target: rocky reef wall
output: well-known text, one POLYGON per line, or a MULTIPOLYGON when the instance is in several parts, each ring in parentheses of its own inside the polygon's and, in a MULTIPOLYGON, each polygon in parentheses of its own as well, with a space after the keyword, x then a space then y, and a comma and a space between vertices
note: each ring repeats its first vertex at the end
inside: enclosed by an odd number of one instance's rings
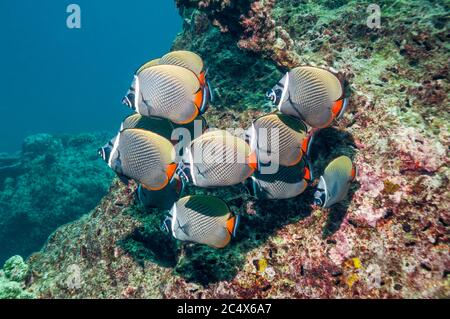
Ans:
POLYGON ((62 135, 39 134, 27 137, 23 143, 22 150, 19 154, 0 154, 0 242, 2 243, 0 251, 0 264, 4 263, 7 258, 15 254, 27 257, 42 247, 50 234, 62 225, 77 219, 82 215, 93 209, 107 192, 114 175, 98 157, 97 152, 98 147, 107 141, 111 134, 105 133, 92 133, 94 134, 62 135))
POLYGON ((43 250, 28 258, 29 272, 23 283, 27 291, 41 298, 174 298, 178 297, 195 298, 449 298, 449 181, 448 42, 448 4, 444 1, 378 1, 382 11, 380 28, 370 28, 367 23, 369 1, 245 0, 178 0, 177 4, 185 21, 183 31, 174 42, 173 48, 193 50, 203 55, 209 68, 217 99, 206 117, 212 127, 247 127, 252 119, 266 111, 264 92, 279 79, 286 68, 306 64, 335 68, 352 86, 351 108, 336 126, 321 131, 313 146, 312 155, 316 177, 333 157, 344 154, 350 156, 359 168, 358 183, 353 186, 349 200, 330 209, 311 209, 311 190, 289 201, 254 201, 243 193, 240 187, 215 190, 188 189, 192 193, 213 193, 228 201, 232 209, 242 214, 242 225, 235 240, 225 249, 217 250, 197 245, 185 245, 174 241, 158 229, 165 212, 145 211, 134 203, 134 184, 127 187, 116 181, 99 206, 76 222, 63 226, 51 236, 43 250))

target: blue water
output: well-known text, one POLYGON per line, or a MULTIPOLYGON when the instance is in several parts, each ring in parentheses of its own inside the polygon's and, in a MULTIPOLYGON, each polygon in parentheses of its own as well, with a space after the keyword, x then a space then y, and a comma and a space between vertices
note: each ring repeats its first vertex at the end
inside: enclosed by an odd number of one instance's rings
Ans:
POLYGON ((42 132, 58 133, 106 130, 116 130, 122 118, 130 112, 120 102, 131 82, 133 73, 140 64, 152 58, 160 56, 170 49, 171 43, 176 35, 181 29, 182 22, 173 1, 166 0, 160 1, 137 0, 125 1, 87 0, 56 1, 52 0, 0 0, 0 37, 1 41, 0 58, 0 152, 11 152, 20 149, 23 138, 30 134, 42 132), (81 29, 69 29, 66 24, 67 17, 66 8, 71 3, 77 3, 81 9, 81 29))

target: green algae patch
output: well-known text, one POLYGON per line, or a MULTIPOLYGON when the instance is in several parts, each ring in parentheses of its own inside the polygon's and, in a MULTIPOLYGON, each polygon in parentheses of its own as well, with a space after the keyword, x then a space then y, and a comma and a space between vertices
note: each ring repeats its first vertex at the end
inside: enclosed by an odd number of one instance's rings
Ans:
POLYGON ((35 298, 35 295, 25 290, 25 286, 24 281, 28 277, 29 273, 29 266, 26 264, 21 256, 13 256, 5 262, 3 268, 0 272, 0 299, 31 299, 35 298))
POLYGON ((12 257, 6 261, 3 267, 4 275, 5 273, 6 278, 12 281, 20 282, 24 280, 25 280, 26 277, 29 271, 29 267, 24 261, 22 257, 17 255, 12 257))
POLYGON ((34 299, 35 295, 29 292, 25 291, 20 283, 13 281, 3 280, 5 279, 0 278, 0 299, 34 299))

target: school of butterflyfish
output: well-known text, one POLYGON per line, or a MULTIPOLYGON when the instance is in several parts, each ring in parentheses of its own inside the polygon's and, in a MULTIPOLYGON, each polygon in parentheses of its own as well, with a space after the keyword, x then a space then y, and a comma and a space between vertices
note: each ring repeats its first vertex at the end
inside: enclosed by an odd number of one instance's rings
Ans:
POLYGON ((225 201, 215 196, 184 194, 186 184, 201 187, 223 187, 241 184, 248 193, 257 199, 287 199, 297 197, 309 186, 315 187, 314 204, 329 207, 345 199, 356 174, 356 168, 349 157, 343 156, 333 159, 318 180, 313 178, 309 157, 310 147, 314 136, 319 129, 328 127, 345 112, 348 102, 345 85, 334 73, 325 69, 309 66, 296 67, 288 72, 267 94, 274 111, 257 118, 240 137, 226 130, 209 129, 203 116, 213 98, 213 91, 208 80, 208 73, 201 57, 195 53, 187 51, 174 51, 142 65, 134 75, 132 83, 122 103, 136 112, 123 121, 118 134, 99 150, 99 154, 124 183, 134 180, 139 186, 136 192, 137 199, 147 207, 166 209, 168 213, 162 227, 175 238, 182 241, 204 244, 217 248, 225 247, 235 235, 239 222, 239 215, 232 212, 225 201))

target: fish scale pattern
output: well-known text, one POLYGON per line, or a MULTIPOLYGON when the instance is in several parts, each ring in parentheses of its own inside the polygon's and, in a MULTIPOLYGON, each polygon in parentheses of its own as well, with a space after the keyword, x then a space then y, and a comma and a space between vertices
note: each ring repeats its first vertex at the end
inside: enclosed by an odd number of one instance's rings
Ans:
POLYGON ((139 114, 134 114, 124 119, 121 130, 133 128, 142 129, 146 130, 151 131, 164 137, 169 140, 171 139, 172 131, 175 129, 171 122, 165 119, 157 117, 149 117, 143 116, 139 114))
MULTIPOLYGON (((196 108, 193 101, 195 90, 185 81, 171 72, 164 72, 164 69, 153 67, 142 71, 139 75, 140 87, 143 99, 148 109, 148 114, 169 119, 176 123, 181 123, 186 121, 195 115, 196 108)), ((195 78, 194 73, 191 77, 195 78)))
MULTIPOLYGON (((335 99, 335 94, 330 94, 330 80, 320 72, 315 71, 308 68, 297 68, 289 72, 290 81, 289 88, 289 95, 293 104, 292 107, 294 108, 300 113, 307 123, 314 127, 324 127, 329 125, 332 117, 331 107, 333 103, 339 96, 335 99)), ((333 85, 340 85, 340 84, 336 77, 336 83, 333 85)))
POLYGON ((225 138, 224 136, 211 136, 193 141, 191 147, 191 151, 193 155, 193 163, 195 170, 197 176, 195 178, 197 186, 204 187, 231 185, 237 184, 245 180, 253 171, 245 162, 249 152, 249 148, 244 141, 236 137, 230 135, 225 138), (244 152, 239 147, 239 143, 244 145, 244 152))
POLYGON ((346 157, 339 157, 331 162, 327 167, 324 172, 323 176, 326 182, 328 194, 328 198, 333 199, 333 202, 327 203, 329 205, 338 202, 343 199, 346 195, 350 184, 351 177, 351 172, 353 167, 352 163, 350 159, 346 157), (346 187, 341 186, 346 184, 346 187))
POLYGON ((166 179, 165 169, 160 149, 155 145, 153 141, 149 140, 150 135, 143 131, 130 130, 126 130, 121 133, 119 148, 121 162, 123 173, 127 176, 138 181, 143 184, 148 186, 157 188, 162 186, 166 179))
POLYGON ((203 62, 199 56, 190 52, 185 51, 171 52, 162 57, 159 61, 159 65, 165 65, 163 64, 180 66, 193 71, 197 76, 201 73, 203 69, 203 62))
MULTIPOLYGON (((279 116, 275 115, 271 115, 267 116, 263 116, 255 121, 254 126, 257 132, 261 132, 260 129, 266 129, 267 135, 267 141, 258 144, 258 149, 266 152, 269 154, 278 153, 279 161, 280 164, 286 166, 291 166, 296 164, 302 159, 301 143, 305 137, 305 131, 296 131, 279 120, 279 116)), ((260 137, 258 133, 258 141, 261 141, 260 137)))
MULTIPOLYGON (((299 67, 290 71, 272 90, 276 98, 271 100, 274 104, 281 99, 280 112, 272 112, 256 119, 246 134, 251 144, 225 130, 212 130, 197 137, 183 150, 181 166, 165 155, 170 150, 162 145, 170 141, 157 134, 160 124, 151 122, 159 116, 174 123, 164 131, 171 131, 177 126, 190 125, 200 111, 195 108, 200 95, 207 86, 206 78, 195 75, 203 71, 203 60, 195 53, 184 51, 173 51, 156 60, 152 60, 143 66, 137 75, 136 92, 141 94, 148 112, 128 117, 122 126, 141 127, 153 136, 147 139, 140 136, 121 140, 125 156, 123 165, 126 176, 142 184, 148 191, 174 187, 167 182, 173 172, 195 186, 208 188, 230 186, 244 183, 252 188, 257 199, 286 199, 298 196, 308 187, 310 178, 305 169, 309 164, 308 154, 303 154, 302 145, 308 132, 307 123, 315 128, 329 125, 334 118, 332 110, 333 103, 342 95, 342 85, 339 79, 329 71, 313 67, 299 67), (278 167, 271 171, 263 169, 268 164, 272 169, 273 163, 278 167), (158 136, 166 142, 159 141, 158 136)), ((173 236, 179 240, 206 244, 218 248, 227 245, 239 218, 230 219, 232 213, 221 211, 220 205, 212 206, 205 203, 222 201, 212 196, 205 198, 190 196, 179 199, 183 190, 173 189, 173 203, 170 220, 173 236)), ((332 184, 330 189, 336 193, 340 185, 332 184)), ((347 192, 346 188, 345 193, 336 195, 339 201, 347 192)))
POLYGON ((253 173, 254 181, 258 184, 262 197, 270 199, 281 199, 294 197, 302 193, 309 184, 304 179, 304 174, 303 170, 305 166, 303 160, 298 164, 290 167, 280 166, 276 174, 262 174, 258 172, 253 173))
POLYGON ((226 204, 221 199, 208 197, 208 203, 204 202, 206 197, 202 196, 189 196, 181 199, 176 203, 177 219, 178 226, 174 227, 181 227, 186 235, 186 237, 197 242, 220 245, 230 237, 226 228, 226 221, 230 218, 231 214, 226 204))

